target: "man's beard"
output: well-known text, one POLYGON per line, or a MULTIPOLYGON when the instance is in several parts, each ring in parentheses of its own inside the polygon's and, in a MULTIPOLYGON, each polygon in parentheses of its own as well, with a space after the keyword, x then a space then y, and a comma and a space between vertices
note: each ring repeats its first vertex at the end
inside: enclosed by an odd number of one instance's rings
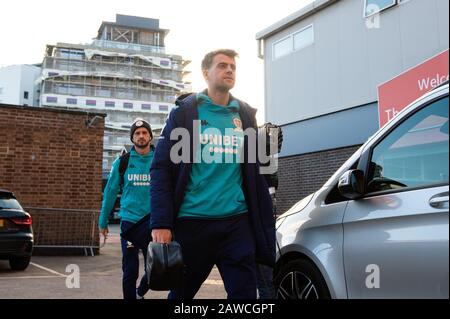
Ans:
POLYGON ((145 149, 149 145, 151 141, 149 141, 146 143, 145 144, 139 143, 139 141, 133 145, 136 145, 134 146, 140 149, 145 149))
POLYGON ((224 93, 228 93, 233 87, 234 86, 229 87, 231 86, 223 85, 217 85, 216 88, 217 91, 224 93))

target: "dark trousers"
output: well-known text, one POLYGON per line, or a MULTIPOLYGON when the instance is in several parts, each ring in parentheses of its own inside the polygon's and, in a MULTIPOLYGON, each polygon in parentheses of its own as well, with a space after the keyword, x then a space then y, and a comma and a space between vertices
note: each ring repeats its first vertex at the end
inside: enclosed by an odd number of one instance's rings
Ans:
MULTIPOLYGON (((273 280, 273 273, 274 269, 269 266, 261 264, 257 264, 257 279, 258 295, 259 299, 276 299, 276 292, 273 280)), ((276 218, 276 200, 275 193, 271 193, 271 196, 273 207, 274 218, 276 218)))
POLYGON ((214 220, 179 219, 174 228, 175 240, 181 244, 185 269, 185 276, 182 288, 174 290, 169 293, 169 299, 192 299, 196 294, 209 275, 214 265, 217 265, 227 293, 228 299, 256 299, 256 279, 255 246, 254 238, 247 213, 236 216, 214 220))
POLYGON ((257 279, 258 295, 259 299, 275 299, 276 295, 275 288, 273 282, 273 268, 269 266, 261 264, 257 264, 257 279))
MULTIPOLYGON (((136 299, 136 283, 138 279, 139 275, 139 251, 141 250, 135 247, 125 239, 121 238, 122 256, 122 264, 123 276, 122 281, 123 295, 124 299, 136 299)), ((149 288, 147 282, 147 277, 145 273, 144 273, 139 286, 137 291, 140 296, 144 296, 148 292, 149 288)), ((134 224, 130 222, 122 221, 121 224, 121 231, 124 232, 125 231, 134 224)), ((147 252, 142 250, 144 257, 144 272, 145 272, 145 263, 147 252)))

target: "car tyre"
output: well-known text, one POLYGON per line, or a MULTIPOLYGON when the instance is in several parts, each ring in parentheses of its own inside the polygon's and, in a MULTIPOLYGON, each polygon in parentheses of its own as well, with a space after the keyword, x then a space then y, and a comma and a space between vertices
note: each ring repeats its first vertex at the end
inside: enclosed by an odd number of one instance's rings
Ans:
POLYGON ((28 257, 14 257, 9 259, 9 264, 11 269, 13 270, 17 270, 21 271, 25 270, 28 266, 31 260, 31 256, 26 256, 28 257))
POLYGON ((277 294, 277 299, 305 299, 309 300, 318 299, 331 299, 330 294, 324 279, 315 265, 310 261, 303 259, 297 259, 289 262, 282 266, 279 272, 275 275, 274 282, 277 294))

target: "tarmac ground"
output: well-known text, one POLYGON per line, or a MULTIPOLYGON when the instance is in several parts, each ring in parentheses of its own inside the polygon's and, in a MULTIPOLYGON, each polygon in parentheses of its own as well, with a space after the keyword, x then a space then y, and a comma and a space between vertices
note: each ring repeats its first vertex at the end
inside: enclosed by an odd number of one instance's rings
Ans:
MULTIPOLYGON (((121 281, 122 277, 120 238, 118 225, 110 225, 110 233, 105 246, 100 249, 100 254, 96 256, 33 256, 29 267, 24 271, 12 271, 9 266, 8 261, 0 260, 0 299, 122 299, 122 293, 121 281)), ((226 293, 217 268, 214 268, 209 277, 196 295, 195 299, 226 299, 226 293)), ((166 299, 168 291, 150 291, 146 294, 145 299, 166 299)), ((141 273, 143 273, 143 258, 141 254, 141 273)))

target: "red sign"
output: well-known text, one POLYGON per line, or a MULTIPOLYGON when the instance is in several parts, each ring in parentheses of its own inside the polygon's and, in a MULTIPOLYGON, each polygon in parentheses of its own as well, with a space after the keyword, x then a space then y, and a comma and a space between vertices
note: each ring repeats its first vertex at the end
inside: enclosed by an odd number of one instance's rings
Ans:
POLYGON ((395 115, 412 102, 427 92, 449 79, 449 51, 447 50, 388 81, 382 84, 378 88, 378 100, 379 126, 381 127, 391 120, 395 115))

